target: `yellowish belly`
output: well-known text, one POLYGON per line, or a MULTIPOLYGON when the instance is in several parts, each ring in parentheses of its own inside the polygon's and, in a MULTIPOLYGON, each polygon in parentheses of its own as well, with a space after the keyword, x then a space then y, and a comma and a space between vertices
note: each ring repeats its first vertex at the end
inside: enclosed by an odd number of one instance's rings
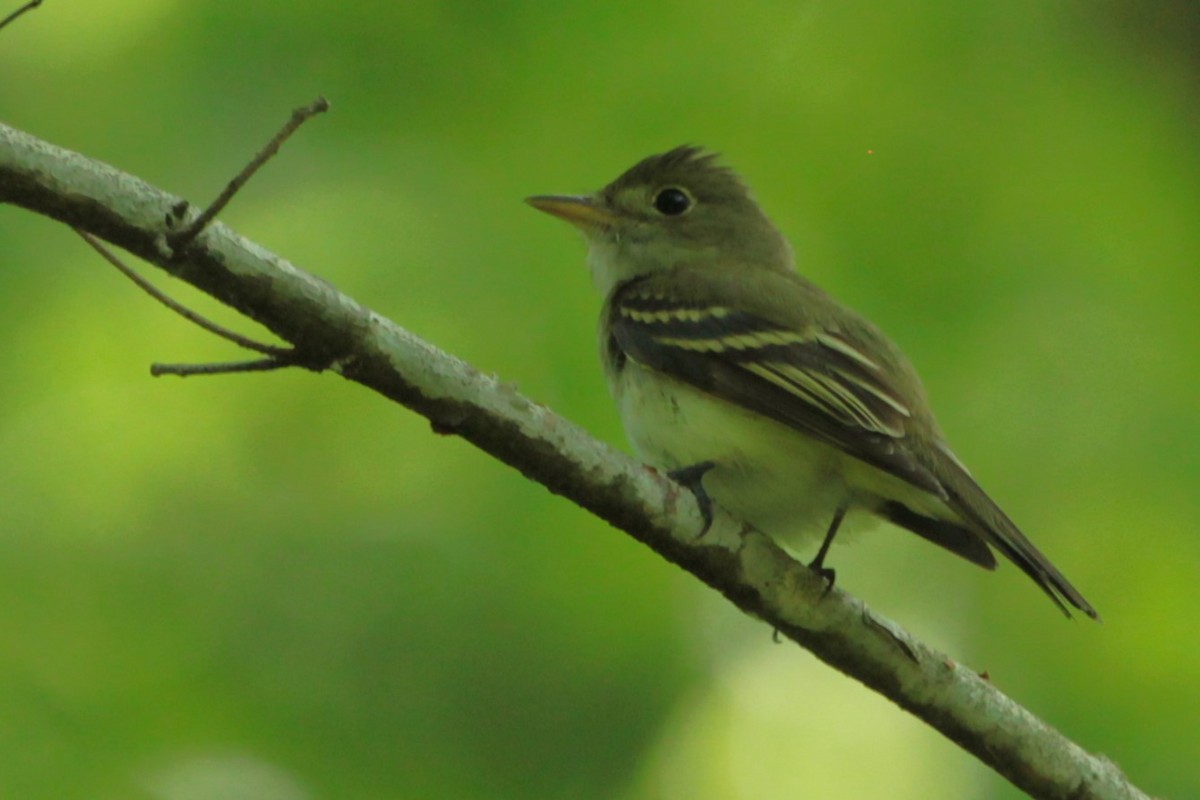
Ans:
MULTIPOLYGON (((609 380, 628 437, 642 459, 661 470, 672 470, 711 460, 717 464, 703 479, 705 489, 716 502, 788 547, 800 547, 825 534, 839 503, 874 511, 883 498, 900 500, 915 510, 940 516, 953 515, 930 495, 835 448, 766 417, 740 408, 630 361, 609 380)), ((838 536, 871 527, 879 520, 873 513, 849 513, 838 536)))

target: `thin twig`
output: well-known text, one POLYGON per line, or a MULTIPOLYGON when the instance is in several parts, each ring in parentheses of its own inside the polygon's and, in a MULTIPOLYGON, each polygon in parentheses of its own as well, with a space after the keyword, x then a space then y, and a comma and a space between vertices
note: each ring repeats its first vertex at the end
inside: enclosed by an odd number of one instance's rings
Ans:
POLYGON ((153 363, 150 368, 151 375, 155 377, 166 375, 175 375, 181 377, 201 375, 232 374, 250 372, 264 372, 296 366, 295 362, 273 358, 266 358, 252 361, 234 362, 223 362, 200 364, 173 364, 153 363))
POLYGON ((2 20, 0 20, 0 29, 2 29, 10 23, 27 12, 32 10, 42 5, 43 0, 31 0, 23 6, 11 13, 2 20))
POLYGON ((243 348, 264 354, 274 359, 295 362, 295 350, 264 344, 237 333, 206 318, 182 305, 162 292, 130 267, 125 264, 98 239, 79 228, 74 228, 75 232, 103 257, 125 275, 146 293, 171 310, 200 327, 243 348))
POLYGON ((326 98, 321 96, 308 105, 295 109, 290 119, 225 188, 213 203, 209 206, 186 227, 168 236, 168 242, 176 254, 186 248, 223 209, 260 167, 276 154, 281 146, 301 125, 314 116, 328 110, 330 106, 326 98))

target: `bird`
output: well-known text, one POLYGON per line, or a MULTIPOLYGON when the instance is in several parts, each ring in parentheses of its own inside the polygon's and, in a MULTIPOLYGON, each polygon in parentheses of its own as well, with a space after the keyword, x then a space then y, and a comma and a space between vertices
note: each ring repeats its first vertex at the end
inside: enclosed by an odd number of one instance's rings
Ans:
POLYGON ((885 520, 984 568, 994 570, 998 551, 1032 579, 1069 618, 1071 607, 1097 620, 1098 612, 985 492, 945 441, 917 372, 897 346, 871 322, 843 305, 797 271, 791 245, 755 200, 746 182, 711 151, 689 144, 644 158, 599 191, 583 195, 539 195, 526 198, 530 206, 573 224, 584 236, 591 279, 604 298, 599 324, 600 356, 626 434, 638 455, 694 492, 708 529, 713 501, 794 552, 821 538, 811 567, 833 584, 836 573, 824 563, 838 531, 867 529, 885 520))

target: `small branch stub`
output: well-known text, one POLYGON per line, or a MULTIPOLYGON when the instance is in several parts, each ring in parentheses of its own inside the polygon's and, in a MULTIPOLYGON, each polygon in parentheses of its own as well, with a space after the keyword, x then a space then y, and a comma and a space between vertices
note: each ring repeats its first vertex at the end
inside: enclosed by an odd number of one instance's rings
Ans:
POLYGON ((208 375, 271 371, 296 366, 295 362, 272 358, 267 358, 249 361, 199 364, 169 364, 155 363, 151 365, 150 372, 152 376, 175 375, 181 377, 201 375, 208 375))
MULTIPOLYGON (((227 185, 214 201, 189 224, 182 229, 167 236, 168 243, 177 255, 186 249, 259 169, 278 152, 283 143, 302 125, 311 118, 330 109, 330 105, 327 99, 321 96, 309 104, 294 110, 289 120, 275 135, 227 185)), ((186 208, 175 207, 177 217, 182 217, 186 208)))
POLYGON ((76 233, 107 261, 121 272, 146 293, 163 305, 194 324, 241 347, 281 360, 291 359, 294 355, 294 350, 260 343, 216 323, 189 309, 160 291, 108 249, 101 241, 85 231, 75 228, 76 233))

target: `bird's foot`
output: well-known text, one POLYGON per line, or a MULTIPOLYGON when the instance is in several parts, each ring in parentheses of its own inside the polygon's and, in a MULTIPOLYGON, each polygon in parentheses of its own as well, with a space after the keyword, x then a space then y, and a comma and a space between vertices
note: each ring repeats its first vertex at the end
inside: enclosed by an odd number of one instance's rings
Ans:
POLYGON ((830 567, 826 567, 821 564, 819 559, 816 559, 807 566, 826 582, 826 588, 822 594, 822 598, 828 595, 834 587, 836 579, 836 570, 830 567))
POLYGON ((826 535, 813 561, 808 565, 810 569, 816 572, 826 583, 826 587, 822 599, 831 592, 834 586, 836 578, 835 569, 824 566, 824 561, 835 536, 848 509, 847 503, 843 502, 835 511, 826 535))
POLYGON ((702 479, 707 472, 717 465, 712 461, 705 461, 690 466, 670 471, 666 474, 674 481, 690 491, 694 496, 703 519, 703 525, 696 537, 697 540, 703 537, 711 527, 713 520, 713 508, 712 501, 703 486, 702 479))

